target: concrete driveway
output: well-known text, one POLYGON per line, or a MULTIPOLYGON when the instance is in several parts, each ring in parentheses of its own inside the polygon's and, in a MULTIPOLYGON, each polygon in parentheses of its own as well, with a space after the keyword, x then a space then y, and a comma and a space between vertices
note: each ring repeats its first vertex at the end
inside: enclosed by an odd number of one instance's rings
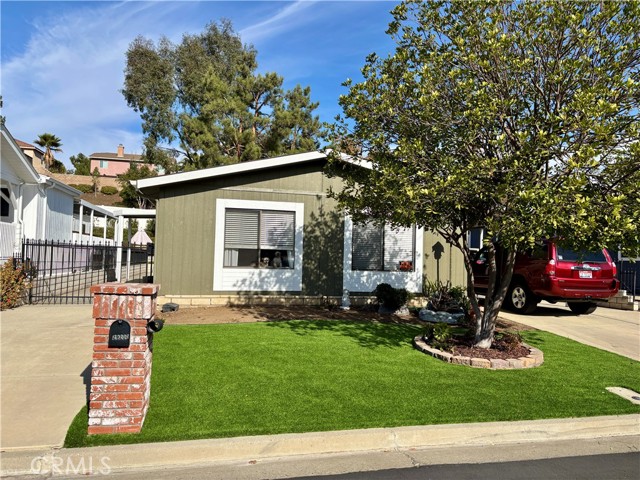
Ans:
POLYGON ((640 361, 640 312, 619 310, 601 307, 597 308, 594 313, 587 315, 577 315, 571 312, 565 303, 552 304, 547 302, 541 302, 533 315, 521 315, 509 312, 504 310, 500 312, 500 317, 575 340, 584 344, 619 354, 640 361))
POLYGON ((36 306, 26 305, 13 310, 3 311, 0 315, 0 369, 0 445, 3 450, 18 448, 62 445, 69 425, 82 406, 86 404, 87 384, 90 380, 94 323, 92 317, 92 305, 64 305, 36 306))

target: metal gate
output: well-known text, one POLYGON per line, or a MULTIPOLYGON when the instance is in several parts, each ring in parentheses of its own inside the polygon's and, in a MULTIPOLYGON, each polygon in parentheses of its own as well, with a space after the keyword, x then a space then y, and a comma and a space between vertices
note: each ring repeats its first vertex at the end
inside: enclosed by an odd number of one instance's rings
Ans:
POLYGON ((117 279, 116 271, 120 268, 121 280, 142 282, 151 280, 153 264, 153 256, 149 256, 147 246, 118 247, 113 245, 90 244, 47 241, 24 240, 22 248, 22 261, 25 271, 29 278, 31 286, 28 291, 28 302, 32 304, 79 304, 92 302, 90 287, 96 284, 114 281, 117 279), (122 262, 117 262, 119 254, 122 262))

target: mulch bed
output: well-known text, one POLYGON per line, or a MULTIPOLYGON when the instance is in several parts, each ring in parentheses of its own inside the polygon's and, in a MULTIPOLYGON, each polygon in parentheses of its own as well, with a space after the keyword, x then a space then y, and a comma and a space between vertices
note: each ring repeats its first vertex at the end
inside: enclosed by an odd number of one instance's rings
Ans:
POLYGON ((452 341, 453 346, 448 351, 456 355, 474 358, 490 359, 499 359, 506 360, 515 358, 526 357, 530 352, 528 348, 522 344, 516 345, 508 343, 501 339, 495 339, 492 344, 491 348, 488 349, 473 347, 470 340, 455 337, 452 341))

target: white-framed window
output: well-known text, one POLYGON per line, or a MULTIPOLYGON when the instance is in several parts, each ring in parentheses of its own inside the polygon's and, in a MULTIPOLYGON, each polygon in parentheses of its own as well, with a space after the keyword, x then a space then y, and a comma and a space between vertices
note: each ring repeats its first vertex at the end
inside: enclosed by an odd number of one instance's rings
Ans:
POLYGON ((394 228, 387 225, 382 225, 367 221, 367 223, 353 223, 352 246, 352 260, 351 269, 363 271, 413 271, 415 267, 415 227, 407 228, 394 228))
POLYGON ((300 203, 222 199, 216 201, 216 213, 214 249, 214 291, 302 291, 302 257, 304 204, 300 203))
POLYGON ((379 283, 387 283, 396 288, 405 288, 413 293, 422 291, 423 255, 423 249, 424 237, 423 230, 415 227, 398 229, 388 226, 375 225, 374 223, 357 224, 352 221, 351 216, 345 217, 344 240, 343 287, 351 292, 372 292, 379 283))
POLYGON ((223 268, 241 267, 262 268, 294 268, 295 260, 295 211, 262 210, 227 208, 225 212, 224 261, 223 268))
POLYGON ((108 161, 106 160, 100 160, 100 167, 101 169, 105 169, 108 168, 108 161))
POLYGON ((483 227, 477 227, 472 229, 468 233, 468 240, 469 250, 473 252, 478 251, 483 248, 484 242, 483 244, 486 231, 483 227))
POLYGON ((2 221, 8 223, 12 223, 14 219, 14 209, 13 202, 11 198, 11 192, 9 186, 2 185, 0 188, 0 217, 2 221))

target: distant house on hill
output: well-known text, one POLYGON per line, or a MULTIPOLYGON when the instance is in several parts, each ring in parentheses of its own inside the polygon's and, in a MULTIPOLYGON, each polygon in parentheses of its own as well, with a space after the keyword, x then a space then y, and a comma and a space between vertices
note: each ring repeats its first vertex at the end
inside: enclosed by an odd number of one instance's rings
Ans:
POLYGON ((29 160, 31 164, 36 170, 39 173, 47 175, 50 175, 50 172, 46 169, 44 157, 45 152, 38 147, 23 141, 16 139, 15 138, 15 142, 29 160))
MULTIPOLYGON (((117 152, 104 152, 94 153, 90 155, 90 170, 92 173, 96 167, 101 176, 112 177, 116 177, 127 172, 132 163, 143 164, 142 155, 134 154, 128 154, 124 153, 125 147, 121 144, 117 147, 117 152)), ((164 173, 161 168, 154 165, 149 165, 150 168, 154 169, 160 174, 164 173)))

